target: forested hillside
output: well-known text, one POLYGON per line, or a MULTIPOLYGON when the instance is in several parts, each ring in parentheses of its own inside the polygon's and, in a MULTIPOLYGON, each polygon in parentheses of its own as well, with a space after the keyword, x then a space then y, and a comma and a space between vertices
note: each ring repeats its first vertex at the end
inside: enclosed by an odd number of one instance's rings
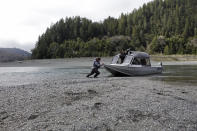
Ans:
POLYGON ((138 9, 133 11, 128 14, 121 14, 118 19, 110 17, 101 22, 92 22, 91 20, 77 16, 75 17, 62 19, 57 22, 47 29, 45 33, 40 36, 39 37, 35 47, 32 51, 32 57, 41 59, 46 58, 62 58, 67 57, 90 56, 108 56, 112 55, 118 51, 122 49, 130 48, 134 50, 146 51, 152 54, 162 53, 167 54, 197 54, 197 0, 156 0, 144 5, 138 9))

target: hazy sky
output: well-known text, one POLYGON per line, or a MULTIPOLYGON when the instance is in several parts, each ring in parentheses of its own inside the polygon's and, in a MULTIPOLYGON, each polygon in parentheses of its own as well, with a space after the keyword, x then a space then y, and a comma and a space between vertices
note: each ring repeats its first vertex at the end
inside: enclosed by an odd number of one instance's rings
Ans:
POLYGON ((29 51, 34 47, 39 35, 45 32, 46 28, 50 26, 53 23, 57 22, 61 18, 73 16, 78 16, 85 17, 94 21, 101 21, 109 16, 112 16, 118 18, 121 13, 130 13, 134 8, 138 8, 144 4, 153 0, 2 0, 0 3, 0 47, 12 47, 21 48, 29 51))

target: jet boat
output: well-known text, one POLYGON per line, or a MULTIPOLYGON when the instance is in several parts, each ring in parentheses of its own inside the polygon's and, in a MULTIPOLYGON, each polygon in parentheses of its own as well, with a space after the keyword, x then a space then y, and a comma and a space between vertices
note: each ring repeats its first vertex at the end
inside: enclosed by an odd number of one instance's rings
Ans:
POLYGON ((128 51, 126 55, 125 56, 123 63, 120 62, 120 55, 122 54, 117 54, 117 55, 113 57, 111 64, 106 64, 104 65, 105 69, 111 73, 115 76, 142 76, 146 75, 157 74, 162 73, 163 68, 162 63, 161 61, 159 65, 153 66, 151 65, 150 58, 149 54, 148 54, 144 52, 132 51, 128 51))

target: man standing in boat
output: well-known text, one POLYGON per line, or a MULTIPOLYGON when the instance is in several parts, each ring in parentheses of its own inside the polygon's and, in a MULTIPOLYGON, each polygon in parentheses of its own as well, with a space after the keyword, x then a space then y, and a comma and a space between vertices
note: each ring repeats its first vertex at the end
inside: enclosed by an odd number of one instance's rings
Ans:
POLYGON ((119 58, 120 56, 121 63, 119 64, 122 64, 125 58, 126 54, 123 49, 122 51, 121 49, 120 53, 119 58))
POLYGON ((88 77, 94 74, 95 74, 94 77, 95 79, 100 73, 98 70, 103 64, 101 66, 100 62, 101 58, 99 56, 98 59, 97 57, 93 63, 93 67, 91 71, 86 77, 88 77))

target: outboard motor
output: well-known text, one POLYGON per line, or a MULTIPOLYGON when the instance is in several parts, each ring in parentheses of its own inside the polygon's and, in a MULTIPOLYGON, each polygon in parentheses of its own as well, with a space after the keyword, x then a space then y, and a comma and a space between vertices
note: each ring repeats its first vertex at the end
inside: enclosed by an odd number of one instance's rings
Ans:
POLYGON ((130 48, 126 50, 127 53, 125 54, 129 55, 133 53, 130 48))
POLYGON ((162 68, 163 63, 162 65, 162 62, 159 62, 159 64, 162 68))

